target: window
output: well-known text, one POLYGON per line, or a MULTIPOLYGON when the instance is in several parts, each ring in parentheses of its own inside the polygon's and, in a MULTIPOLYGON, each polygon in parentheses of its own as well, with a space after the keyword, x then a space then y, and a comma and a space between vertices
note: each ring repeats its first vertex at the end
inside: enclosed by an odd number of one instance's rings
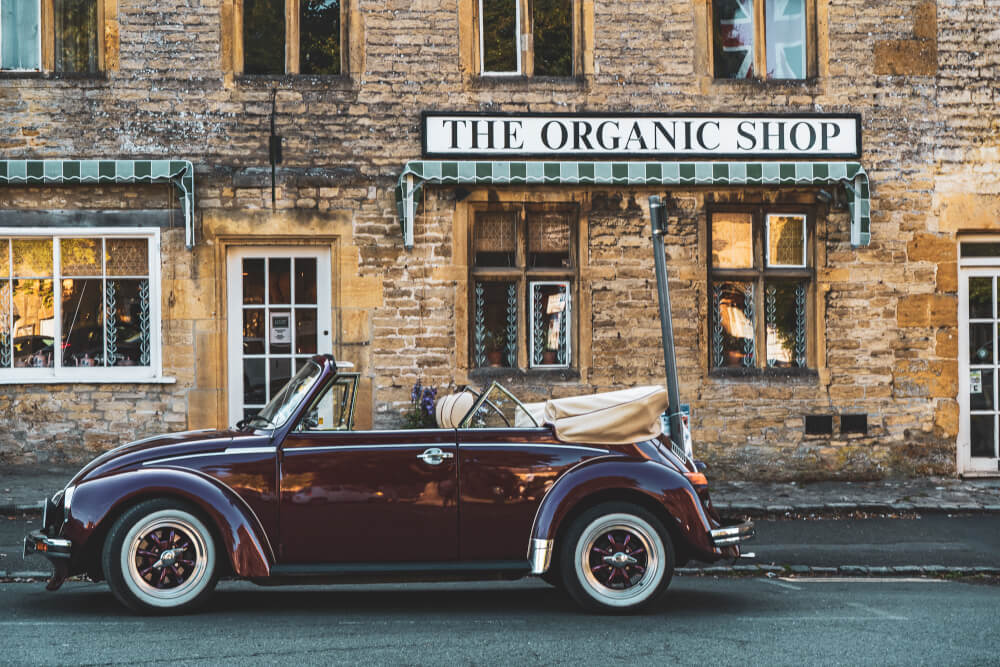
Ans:
POLYGON ((573 295, 576 282, 575 242, 575 211, 563 208, 527 208, 477 211, 474 217, 472 240, 471 312, 470 341, 472 367, 568 369, 573 363, 573 295))
POLYGON ((810 367, 810 328, 808 316, 813 277, 810 256, 808 215, 800 213, 743 210, 739 211, 715 211, 710 214, 710 339, 711 343, 710 364, 711 368, 735 368, 743 372, 766 368, 792 369, 810 367))
POLYGON ((814 0, 712 0, 712 42, 714 73, 715 79, 763 79, 800 80, 815 76, 814 57, 814 0))
POLYGON ((242 13, 241 38, 242 54, 237 61, 244 73, 259 75, 304 74, 309 75, 341 75, 344 70, 342 42, 343 36, 342 24, 343 0, 241 0, 242 13))
POLYGON ((528 76, 571 77, 580 73, 579 33, 580 0, 475 0, 477 17, 479 74, 486 76, 528 76))
POLYGON ((87 381, 140 379, 158 375, 159 353, 158 240, 155 233, 114 232, 105 236, 73 230, 61 235, 0 234, 0 380, 33 381, 78 379, 87 381))
POLYGON ((0 0, 0 69, 19 71, 51 71, 69 73, 97 73, 103 68, 102 44, 99 16, 103 16, 103 3, 99 0, 0 0))

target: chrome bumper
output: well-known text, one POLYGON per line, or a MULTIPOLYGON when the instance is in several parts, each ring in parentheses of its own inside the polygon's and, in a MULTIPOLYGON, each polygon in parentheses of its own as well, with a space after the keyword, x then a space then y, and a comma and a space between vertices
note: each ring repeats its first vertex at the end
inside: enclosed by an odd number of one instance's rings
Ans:
POLYGON ((26 559, 29 553, 38 553, 50 559, 67 559, 71 558, 72 542, 64 538, 53 538, 46 535, 41 530, 35 530, 25 537, 23 543, 23 552, 22 557, 26 559))
POLYGON ((752 521, 748 520, 741 523, 718 528, 711 531, 711 536, 716 547, 731 546, 750 539, 755 536, 755 529, 752 521))
POLYGON ((531 574, 536 575, 540 575, 548 571, 552 555, 553 545, 553 540, 537 539, 532 540, 529 550, 528 559, 531 566, 531 574))

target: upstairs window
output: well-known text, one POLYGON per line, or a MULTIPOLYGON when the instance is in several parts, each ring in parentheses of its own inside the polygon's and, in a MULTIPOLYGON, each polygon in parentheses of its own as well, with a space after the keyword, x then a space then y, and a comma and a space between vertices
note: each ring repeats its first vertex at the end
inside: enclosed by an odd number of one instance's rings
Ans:
POLYGON ((266 75, 299 74, 312 75, 338 75, 343 73, 342 32, 342 0, 242 0, 242 71, 247 74, 266 75))
POLYGON ((811 349, 814 326, 810 324, 810 307, 813 291, 813 275, 808 217, 803 213, 745 209, 712 212, 710 216, 710 291, 710 368, 734 369, 741 373, 750 373, 765 369, 801 369, 814 367, 811 349))
POLYGON ((480 210, 475 213, 472 237, 470 352, 473 367, 563 369, 573 366, 574 315, 573 298, 577 275, 575 257, 576 213, 569 209, 526 209, 480 210))
POLYGON ((571 77, 579 73, 578 41, 579 27, 579 0, 476 0, 478 39, 479 73, 484 76, 526 76, 571 77))
POLYGON ((102 70, 102 31, 98 29, 98 17, 103 9, 100 0, 0 0, 0 70, 17 71, 52 71, 64 73, 96 73, 102 70))
POLYGON ((814 0, 712 0, 712 41, 714 78, 721 79, 801 80, 815 76, 813 61, 815 52, 814 19, 814 0))

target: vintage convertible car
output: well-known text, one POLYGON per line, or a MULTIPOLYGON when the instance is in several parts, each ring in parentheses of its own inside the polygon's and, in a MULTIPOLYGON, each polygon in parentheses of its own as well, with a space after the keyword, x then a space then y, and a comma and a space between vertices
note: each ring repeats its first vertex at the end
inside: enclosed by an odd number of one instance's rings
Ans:
POLYGON ((240 577, 260 584, 509 578, 537 575, 564 589, 582 606, 595 610, 634 610, 649 605, 667 588, 675 567, 692 559, 710 562, 738 556, 738 543, 754 535, 751 521, 724 526, 711 504, 705 477, 697 464, 663 437, 660 417, 667 405, 663 387, 649 387, 524 405, 496 382, 482 393, 466 390, 438 400, 436 430, 352 431, 357 374, 343 371, 330 356, 317 356, 307 363, 257 416, 226 431, 191 431, 132 442, 97 457, 47 502, 42 527, 25 538, 25 552, 43 553, 55 567, 47 588, 56 590, 67 576, 84 572, 95 580, 106 579, 121 603, 142 613, 190 610, 207 600, 219 577, 240 577))

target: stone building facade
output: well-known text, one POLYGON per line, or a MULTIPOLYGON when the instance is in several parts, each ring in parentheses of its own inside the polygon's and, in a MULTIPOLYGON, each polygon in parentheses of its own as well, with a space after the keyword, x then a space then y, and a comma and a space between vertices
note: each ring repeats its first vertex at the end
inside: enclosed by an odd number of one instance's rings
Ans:
MULTIPOLYGON (((54 293, 33 334, 9 324, 15 357, 0 372, 0 463, 80 461, 117 444, 160 431, 230 425, 313 349, 328 349, 361 373, 356 428, 398 426, 416 380, 444 392, 497 379, 528 400, 664 382, 647 197, 670 194, 667 246, 682 402, 691 404, 694 447, 716 476, 812 479, 997 472, 995 310, 981 310, 997 293, 990 254, 1000 239, 1000 48, 988 36, 1000 30, 998 0, 803 0, 802 70, 790 78, 723 76, 715 44, 738 4, 706 0, 569 0, 569 68, 559 76, 542 75, 544 43, 532 3, 520 0, 517 76, 488 74, 492 56, 479 46, 493 20, 477 0, 344 1, 339 5, 340 74, 308 74, 306 47, 285 46, 285 74, 247 74, 253 56, 244 31, 251 0, 99 1, 96 72, 59 73, 43 34, 37 70, 0 72, 0 238, 16 256, 15 241, 49 239, 53 266, 24 277, 11 258, 10 291, 31 280, 54 293), (850 193, 840 185, 470 184, 426 183, 413 214, 413 248, 405 248, 395 190, 405 166, 422 158, 422 111, 510 113, 860 114, 863 166, 871 185, 870 244, 852 244, 850 193), (104 245, 104 272, 86 278, 106 290, 93 326, 104 331, 104 369, 95 368, 68 333, 83 302, 65 257, 78 238, 104 245), (764 264, 772 214, 801 230, 801 273, 713 273, 717 255, 745 251, 764 264), (501 271, 490 271, 490 249, 476 221, 509 217, 519 240, 551 216, 567 221, 549 266, 530 240, 520 240, 501 271), (130 288, 109 272, 118 238, 148 241, 149 273, 131 279, 153 299, 116 311, 105 300, 130 288), (107 332, 148 312, 157 328, 134 334, 155 351, 113 370, 107 332), (191 161, 194 206, 187 211, 179 176, 134 178, 149 161, 191 161), (485 338, 508 311, 512 328, 498 368, 484 362, 485 338), (512 310, 477 317, 478 287, 511 290, 512 310), (118 171, 105 179, 71 176, 73 160, 120 161, 118 171), (732 286, 754 284, 757 291, 727 316, 719 308, 732 286), (288 352, 284 314, 307 328, 312 341, 288 352), (268 145, 275 89, 275 130, 284 140, 272 187, 268 145), (536 361, 534 333, 550 336, 560 355, 551 363, 536 361), (256 271, 280 284, 256 302, 256 271), (561 306, 564 330, 545 328, 561 306), (285 349, 281 359, 254 356, 258 350, 285 349), (737 348, 754 343, 760 360, 737 348), (300 278, 312 286, 285 293, 300 278)), ((761 37, 748 63, 771 63, 761 37)), ((285 19, 287 35, 307 30, 294 12, 285 19)), ((780 4, 756 4, 758 25, 780 4)))

